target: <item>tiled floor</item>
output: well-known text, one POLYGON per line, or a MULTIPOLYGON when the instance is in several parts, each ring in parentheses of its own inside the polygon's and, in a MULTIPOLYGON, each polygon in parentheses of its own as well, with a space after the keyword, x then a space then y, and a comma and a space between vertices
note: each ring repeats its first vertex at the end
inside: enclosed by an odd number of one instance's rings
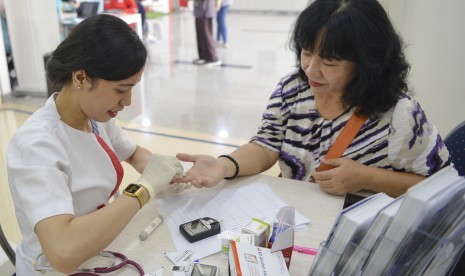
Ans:
MULTIPOLYGON (((218 48, 218 54, 223 63, 222 67, 212 68, 195 66, 191 63, 197 56, 194 21, 191 13, 181 13, 148 22, 152 34, 158 38, 158 42, 146 44, 150 53, 150 58, 146 68, 143 81, 138 85, 133 93, 133 104, 118 116, 118 123, 125 128, 125 133, 137 143, 159 153, 173 155, 178 152, 201 153, 216 155, 230 152, 237 146, 246 142, 255 132, 269 97, 280 77, 292 69, 294 62, 293 55, 287 47, 288 33, 296 15, 229 14, 229 49, 218 48)), ((45 97, 27 97, 17 98, 6 95, 0 108, 0 222, 8 238, 16 243, 21 239, 15 216, 7 182, 5 158, 6 147, 11 136, 30 114, 45 102, 45 97)), ((122 183, 127 183, 136 178, 137 174, 130 167, 125 166, 125 178, 122 183)), ((266 173, 277 176, 278 170, 276 166, 266 173)))

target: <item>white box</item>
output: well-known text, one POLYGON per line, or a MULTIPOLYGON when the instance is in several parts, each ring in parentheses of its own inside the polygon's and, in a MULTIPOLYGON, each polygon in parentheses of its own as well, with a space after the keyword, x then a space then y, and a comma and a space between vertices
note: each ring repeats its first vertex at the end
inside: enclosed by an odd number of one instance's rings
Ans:
POLYGON ((230 275, 234 276, 289 276, 289 273, 281 251, 271 253, 271 249, 231 241, 231 245, 229 255, 229 261, 230 275))
POLYGON ((268 242, 270 235, 270 226, 268 223, 258 219, 254 218, 252 218, 252 220, 246 226, 242 228, 241 232, 245 234, 250 234, 254 236, 256 246, 265 247, 267 247, 268 242))

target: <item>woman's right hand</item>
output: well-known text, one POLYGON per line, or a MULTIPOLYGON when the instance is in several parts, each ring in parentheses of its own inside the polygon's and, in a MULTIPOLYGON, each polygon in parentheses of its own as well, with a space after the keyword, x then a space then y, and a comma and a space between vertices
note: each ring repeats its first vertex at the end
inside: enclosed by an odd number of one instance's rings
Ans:
MULTIPOLYGON (((179 160, 172 156, 167 156, 154 153, 152 154, 141 175, 139 179, 135 183, 141 184, 149 191, 150 199, 154 199, 156 195, 168 189, 173 179, 176 175, 183 175, 183 166, 179 160)), ((178 192, 175 187, 173 191, 178 192)))
POLYGON ((183 153, 179 153, 175 156, 180 160, 186 162, 193 162, 193 167, 185 173, 185 176, 181 177, 175 177, 172 181, 179 183, 187 183, 189 182, 193 185, 197 187, 211 187, 215 186, 226 176, 227 172, 227 165, 218 159, 212 156, 204 155, 191 155, 183 153))

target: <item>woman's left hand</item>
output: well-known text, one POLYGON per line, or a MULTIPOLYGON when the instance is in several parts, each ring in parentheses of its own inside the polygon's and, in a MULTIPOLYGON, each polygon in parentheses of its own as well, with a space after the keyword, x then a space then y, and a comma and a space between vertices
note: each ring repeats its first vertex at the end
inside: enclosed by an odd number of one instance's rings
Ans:
POLYGON ((362 181, 360 179, 366 166, 348 158, 328 159, 322 158, 320 161, 335 168, 329 170, 318 172, 314 172, 312 175, 313 179, 320 187, 323 191, 330 194, 342 196, 348 193, 354 193, 362 189, 361 185, 362 181))

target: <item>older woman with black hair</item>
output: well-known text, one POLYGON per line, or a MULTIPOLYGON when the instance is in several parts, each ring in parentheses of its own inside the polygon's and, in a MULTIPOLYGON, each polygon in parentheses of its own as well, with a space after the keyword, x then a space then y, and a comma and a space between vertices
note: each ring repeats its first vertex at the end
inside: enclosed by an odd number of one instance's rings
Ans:
POLYGON ((202 155, 177 154, 178 158, 184 161, 194 162, 194 167, 183 177, 176 181, 191 181, 194 186, 215 186, 221 179, 256 174, 265 171, 278 161, 283 177, 305 181, 313 180, 327 193, 338 195, 366 190, 398 196, 404 193, 408 188, 442 168, 451 164, 449 154, 435 126, 428 119, 418 103, 408 95, 407 76, 410 67, 404 56, 402 42, 393 27, 383 7, 376 0, 316 0, 299 15, 292 34, 291 45, 296 55, 298 69, 283 77, 272 94, 258 131, 248 144, 242 146, 230 154, 215 158, 202 155), (354 138, 348 138, 348 144, 339 157, 332 157, 328 152, 339 136, 347 138, 347 134, 340 134, 346 128, 351 129, 347 122, 353 117, 360 122, 360 129, 355 128, 354 138), (328 169, 318 170, 320 166, 328 169))

